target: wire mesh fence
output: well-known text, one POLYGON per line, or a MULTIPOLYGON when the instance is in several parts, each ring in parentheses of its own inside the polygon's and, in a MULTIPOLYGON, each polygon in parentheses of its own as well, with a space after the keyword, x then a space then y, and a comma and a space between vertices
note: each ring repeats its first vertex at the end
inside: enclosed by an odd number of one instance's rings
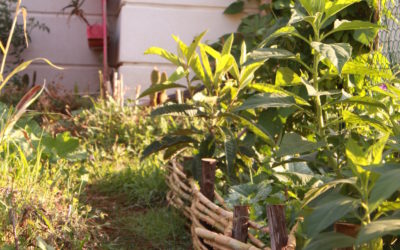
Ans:
POLYGON ((378 45, 376 49, 381 52, 384 57, 375 55, 375 62, 380 69, 392 69, 400 65, 400 4, 398 0, 384 0, 380 2, 380 22, 384 29, 381 29, 378 35, 378 45))

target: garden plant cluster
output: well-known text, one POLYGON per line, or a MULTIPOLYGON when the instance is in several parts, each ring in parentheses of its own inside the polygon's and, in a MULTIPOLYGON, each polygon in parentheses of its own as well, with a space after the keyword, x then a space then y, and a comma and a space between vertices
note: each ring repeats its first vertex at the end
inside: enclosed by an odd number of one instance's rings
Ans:
MULTIPOLYGON (((165 165, 171 160, 192 159, 184 164, 186 174, 200 182, 202 158, 217 159, 216 190, 229 206, 246 205, 250 206, 250 220, 267 225, 266 205, 281 204, 285 206, 287 227, 291 228, 297 223, 296 240, 298 249, 329 249, 351 247, 358 249, 397 249, 400 229, 400 115, 400 81, 396 66, 384 56, 377 40, 381 25, 375 17, 378 10, 394 19, 389 10, 379 7, 379 0, 274 0, 269 3, 258 1, 258 12, 244 17, 236 33, 223 36, 214 44, 203 44, 204 31, 188 44, 173 35, 178 50, 174 53, 153 46, 144 53, 158 55, 177 67, 174 72, 143 92, 141 98, 155 97, 159 93, 178 88, 186 93, 183 102, 168 101, 155 107, 141 107, 130 101, 123 108, 111 98, 96 101, 92 99, 73 110, 28 112, 28 107, 47 93, 46 86, 24 86, 29 91, 15 103, 1 103, 0 109, 0 249, 190 249, 190 236, 181 213, 166 205, 165 165), (342 225, 350 226, 354 232, 350 235, 337 230, 342 225)), ((7 65, 15 32, 18 38, 28 41, 26 11, 18 0, 13 2, 17 8, 6 37, 1 33, 0 89, 13 84, 12 80, 36 60, 44 61, 52 67, 59 67, 42 58, 7 65), (22 25, 16 21, 22 16, 22 25)), ((248 2, 237 0, 224 11, 227 15, 241 13, 248 2)), ((258 234, 258 238, 266 244, 271 244, 268 235, 258 234)))

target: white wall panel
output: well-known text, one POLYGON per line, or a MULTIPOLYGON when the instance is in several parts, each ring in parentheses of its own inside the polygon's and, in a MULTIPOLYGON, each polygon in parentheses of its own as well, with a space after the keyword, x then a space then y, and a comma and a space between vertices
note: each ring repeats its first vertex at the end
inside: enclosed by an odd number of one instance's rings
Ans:
MULTIPOLYGON (((24 52, 23 57, 26 59, 31 59, 39 57, 44 57, 50 60, 54 63, 66 69, 62 71, 57 71, 44 64, 36 64, 27 72, 37 71, 37 81, 40 83, 47 79, 47 82, 57 82, 57 84, 63 85, 65 89, 73 90, 76 85, 83 91, 98 89, 98 71, 102 66, 102 53, 91 50, 88 45, 86 31, 86 24, 76 17, 69 18, 67 14, 62 14, 62 8, 68 4, 69 0, 23 0, 23 5, 27 7, 29 17, 33 17, 40 22, 45 23, 50 29, 50 34, 37 29, 35 29, 31 34, 32 41, 29 46, 24 52)), ((102 22, 101 11, 101 0, 87 0, 83 7, 84 11, 88 14, 87 18, 89 22, 93 24, 102 22)))
MULTIPOLYGON (((221 0, 221 1, 209 0, 125 0, 120 11, 119 16, 120 41, 118 61, 120 66, 119 72, 123 74, 128 86, 132 89, 138 84, 141 84, 143 88, 148 88, 150 73, 154 66, 167 69, 168 74, 172 72, 173 68, 168 62, 158 56, 144 55, 144 51, 151 46, 156 46, 164 48, 172 52, 176 53, 176 43, 171 36, 172 34, 176 35, 186 43, 190 43, 193 37, 208 29, 208 32, 203 41, 215 42, 221 35, 235 31, 240 21, 241 15, 228 16, 223 14, 223 10, 233 1, 229 0, 221 0)), ((128 92, 128 95, 133 92, 128 92)))
POLYGON ((146 56, 142 53, 151 46, 157 46, 165 48, 172 51, 176 51, 176 44, 171 35, 173 34, 179 36, 185 43, 190 43, 194 36, 205 30, 209 30, 204 40, 214 41, 223 34, 235 31, 239 22, 240 18, 236 16, 235 17, 223 15, 220 9, 183 8, 152 6, 145 6, 132 4, 128 4, 123 7, 120 13, 121 30, 119 60, 120 63, 129 62, 164 62, 160 58, 152 56, 146 56))
POLYGON ((61 87, 58 89, 61 91, 67 90, 68 91, 73 91, 77 88, 79 93, 84 94, 89 94, 97 93, 99 89, 99 85, 98 68, 85 66, 86 67, 76 66, 70 66, 66 67, 62 70, 55 69, 43 64, 33 64, 25 71, 22 73, 27 73, 32 80, 33 71, 36 71, 37 77, 36 84, 43 84, 45 80, 46 84, 56 84, 61 87))

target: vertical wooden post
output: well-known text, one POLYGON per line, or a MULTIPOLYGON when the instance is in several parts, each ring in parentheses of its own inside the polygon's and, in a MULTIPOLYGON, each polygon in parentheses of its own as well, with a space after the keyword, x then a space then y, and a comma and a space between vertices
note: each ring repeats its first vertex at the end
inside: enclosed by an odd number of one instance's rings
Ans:
POLYGON ((270 232, 271 244, 271 249, 274 250, 282 250, 282 248, 286 247, 286 246, 288 242, 288 233, 286 227, 285 211, 285 207, 282 205, 269 205, 271 206, 267 206, 267 210, 268 224, 270 232))
POLYGON ((118 73, 116 72, 114 72, 113 75, 112 93, 112 96, 115 102, 116 100, 117 104, 119 100, 118 99, 119 86, 118 77, 118 73))
MULTIPOLYGON (((381 1, 379 0, 377 2, 377 9, 374 10, 373 22, 377 24, 379 23, 380 19, 381 3, 381 1)), ((378 50, 379 48, 379 31, 378 33, 374 40, 373 45, 373 50, 378 50)))
POLYGON ((203 158, 202 161, 202 172, 201 179, 200 192, 211 201, 214 201, 214 194, 215 176, 217 160, 208 158, 203 158))
POLYGON ((235 239, 240 241, 246 243, 248 238, 248 231, 249 211, 249 207, 247 206, 234 206, 233 222, 232 237, 235 239))
POLYGON ((183 103, 182 92, 180 89, 177 89, 176 92, 176 100, 178 104, 182 104, 183 103))
POLYGON ((120 74, 119 86, 119 90, 120 102, 121 107, 124 107, 125 102, 124 89, 124 79, 122 74, 120 74))
MULTIPOLYGON (((215 197, 214 193, 215 187, 215 178, 216 166, 217 162, 215 159, 207 158, 203 158, 202 161, 202 171, 201 175, 200 192, 207 198, 211 201, 213 202, 215 197)), ((206 229, 211 230, 213 230, 211 226, 205 223, 203 223, 206 229)), ((213 249, 210 245, 209 247, 206 243, 208 249, 212 250, 213 249)))

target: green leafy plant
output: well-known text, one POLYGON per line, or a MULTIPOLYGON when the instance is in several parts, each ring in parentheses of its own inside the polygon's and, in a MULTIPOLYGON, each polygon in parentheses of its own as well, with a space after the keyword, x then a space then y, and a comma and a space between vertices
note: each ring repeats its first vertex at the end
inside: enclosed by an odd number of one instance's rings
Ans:
MULTIPOLYGON (((350 75, 374 75, 390 77, 390 72, 381 72, 367 67, 352 58, 353 47, 348 43, 334 43, 331 38, 345 31, 361 31, 366 32, 379 29, 378 25, 366 21, 352 20, 339 20, 335 18, 339 13, 358 1, 345 1, 339 4, 323 0, 314 2, 300 1, 291 6, 291 17, 287 25, 278 29, 268 36, 260 43, 259 48, 250 53, 248 63, 259 62, 264 62, 274 59, 281 61, 288 60, 297 63, 297 71, 289 67, 281 67, 276 71, 275 84, 257 83, 248 86, 259 92, 269 94, 279 94, 280 104, 273 106, 279 108, 276 112, 285 118, 286 124, 273 132, 277 137, 279 148, 276 152, 277 157, 313 152, 319 148, 324 147, 328 149, 323 157, 332 168, 336 170, 336 174, 340 176, 337 164, 340 156, 336 154, 338 144, 332 142, 340 138, 327 131, 337 131, 341 133, 340 127, 336 121, 341 117, 343 111, 334 104, 352 100, 357 103, 363 104, 359 97, 351 97, 346 91, 346 83, 350 75), (282 37, 289 37, 307 45, 311 54, 296 54, 288 50, 274 46, 273 41, 282 37), (309 27, 305 33, 302 29, 305 25, 309 27), (307 59, 312 57, 311 64, 307 59)), ((271 108, 270 96, 265 96, 261 98, 255 97, 250 98, 243 103, 242 109, 271 108)), ((272 110, 268 110, 260 115, 260 120, 265 115, 271 114, 272 110)))
POLYGON ((398 190, 400 186, 396 180, 400 173, 398 164, 393 162, 387 162, 383 160, 385 146, 389 135, 387 134, 371 144, 366 142, 361 146, 359 140, 350 139, 346 144, 346 155, 349 160, 348 165, 353 177, 331 181, 318 188, 312 189, 307 193, 304 205, 310 204, 312 212, 305 216, 305 232, 313 238, 305 249, 319 249, 331 239, 335 238, 328 247, 347 247, 355 245, 357 249, 383 249, 383 245, 389 247, 394 243, 390 237, 382 242, 382 237, 389 235, 397 236, 400 226, 398 190), (332 232, 326 229, 334 223, 341 220, 361 225, 354 238, 339 232, 332 232))
POLYGON ((231 53, 234 38, 230 35, 220 53, 209 46, 200 42, 205 32, 195 38, 192 44, 187 45, 178 38, 173 37, 178 44, 178 54, 173 54, 160 48, 153 47, 147 50, 145 54, 155 54, 163 57, 177 66, 176 71, 164 83, 151 87, 142 93, 142 97, 153 94, 158 91, 177 87, 187 89, 192 99, 183 104, 171 104, 165 105, 152 111, 151 116, 169 116, 185 118, 187 122, 184 127, 167 135, 159 141, 155 141, 143 152, 142 157, 146 157, 152 153, 166 149, 165 158, 169 158, 176 153, 190 148, 196 154, 194 168, 198 165, 201 158, 210 157, 221 159, 224 163, 223 172, 234 178, 236 166, 240 165, 246 169, 251 165, 252 157, 256 156, 251 146, 251 134, 256 134, 270 146, 275 144, 267 133, 256 124, 251 123, 251 115, 238 108, 247 94, 248 87, 254 79, 254 73, 263 63, 258 62, 242 65, 247 59, 246 45, 242 43, 242 51, 239 65, 231 53), (175 83, 182 78, 186 80, 187 86, 175 83), (190 80, 190 72, 196 75, 190 80))

